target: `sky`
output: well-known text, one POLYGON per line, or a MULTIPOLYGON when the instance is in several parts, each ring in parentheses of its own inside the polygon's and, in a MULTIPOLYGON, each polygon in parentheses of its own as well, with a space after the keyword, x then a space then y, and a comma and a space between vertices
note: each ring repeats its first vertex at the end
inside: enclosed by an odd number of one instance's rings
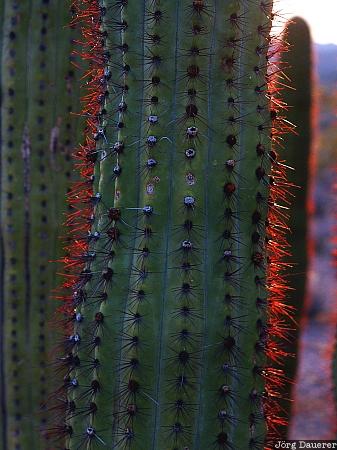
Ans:
POLYGON ((302 17, 307 21, 311 28, 312 35, 314 42, 323 44, 332 43, 337 44, 337 27, 336 23, 337 17, 337 0, 276 0, 276 10, 281 11, 283 16, 290 17, 297 15, 302 17))

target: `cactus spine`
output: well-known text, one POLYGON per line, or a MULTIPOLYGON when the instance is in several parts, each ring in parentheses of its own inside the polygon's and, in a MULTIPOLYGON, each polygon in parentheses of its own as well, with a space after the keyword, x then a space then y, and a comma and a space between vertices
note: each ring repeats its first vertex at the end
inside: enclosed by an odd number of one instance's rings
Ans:
MULTIPOLYGON (((291 322, 289 319, 289 327, 293 329, 291 333, 291 344, 287 344, 288 350, 296 356, 299 330, 293 323, 293 319, 299 324, 303 311, 305 298, 306 298, 308 261, 310 254, 308 230, 308 219, 313 210, 310 202, 310 181, 313 168, 313 87, 311 39, 309 27, 303 19, 296 17, 288 22, 283 33, 289 45, 289 50, 280 56, 285 65, 284 71, 290 82, 292 89, 284 89, 283 99, 290 107, 286 114, 288 120, 296 125, 296 133, 290 133, 284 137, 284 143, 286 150, 287 162, 294 170, 289 172, 288 179, 297 187, 290 209, 290 227, 292 231, 288 240, 291 247, 292 257, 294 264, 294 272, 289 280, 289 285, 291 289, 288 294, 289 304, 293 306, 294 312, 291 322)), ((294 379, 297 358, 290 358, 285 361, 285 371, 290 379, 294 379)), ((291 392, 287 392, 284 397, 289 398, 291 392)), ((289 409, 289 402, 284 406, 289 409)))
POLYGON ((14 0, 1 1, 1 91, 2 95, 1 122, 1 261, 0 386, 0 450, 45 448, 45 441, 40 437, 39 428, 45 426, 46 414, 40 412, 40 405, 47 401, 47 389, 55 380, 55 374, 49 369, 48 356, 56 335, 48 322, 55 307, 50 300, 51 291, 57 286, 56 267, 49 264, 50 260, 60 257, 60 226, 63 220, 64 200, 72 172, 71 149, 79 138, 70 119, 70 109, 78 109, 78 89, 74 83, 74 75, 70 59, 72 30, 68 27, 70 3, 62 2, 33 0, 22 2, 14 0))
POLYGON ((278 112, 277 89, 273 80, 279 69, 267 63, 276 49, 270 37, 272 2, 248 1, 133 0, 116 2, 79 0, 74 3, 74 22, 81 27, 87 46, 81 55, 90 62, 87 89, 83 99, 87 122, 86 144, 78 149, 76 156, 82 179, 69 195, 69 202, 76 210, 68 219, 69 230, 73 237, 65 267, 73 273, 66 279, 63 312, 68 314, 64 351, 58 358, 58 367, 64 373, 63 399, 54 398, 64 412, 49 429, 49 438, 65 439, 67 449, 100 448, 171 450, 215 448, 259 449, 267 446, 278 422, 277 388, 285 382, 278 366, 282 353, 274 342, 283 332, 280 315, 284 310, 284 283, 280 269, 286 245, 284 215, 279 212, 276 202, 287 201, 285 174, 273 146, 283 129, 283 118, 278 112))

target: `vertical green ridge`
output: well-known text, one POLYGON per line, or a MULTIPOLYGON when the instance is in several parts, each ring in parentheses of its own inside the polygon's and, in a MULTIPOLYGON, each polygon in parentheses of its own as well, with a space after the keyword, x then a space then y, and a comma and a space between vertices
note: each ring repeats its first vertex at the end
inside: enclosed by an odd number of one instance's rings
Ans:
POLYGON ((27 379, 38 380, 29 391, 31 396, 30 403, 34 409, 33 430, 30 445, 36 447, 43 444, 38 430, 46 425, 46 416, 38 410, 46 401, 47 393, 50 389, 54 375, 48 368, 50 363, 48 351, 55 343, 55 329, 51 329, 49 321, 55 309, 54 304, 49 300, 56 285, 56 266, 49 263, 58 257, 60 249, 59 236, 65 208, 60 206, 64 201, 69 181, 65 174, 70 177, 72 162, 66 160, 61 147, 63 138, 59 122, 70 114, 68 108, 68 95, 65 78, 69 69, 70 43, 70 30, 66 26, 68 22, 68 12, 67 3, 61 8, 55 4, 44 4, 39 1, 34 1, 30 15, 32 22, 32 28, 29 34, 29 45, 30 49, 27 53, 27 58, 30 69, 28 74, 26 91, 30 93, 27 114, 27 132, 30 143, 29 168, 29 191, 27 199, 29 203, 29 233, 27 237, 27 264, 29 268, 29 309, 27 313, 27 354, 29 358, 27 379), (63 33, 59 46, 54 44, 55 36, 63 33), (62 61, 58 55, 59 50, 62 54, 62 61), (59 187, 56 195, 55 186, 59 187))
MULTIPOLYGON (((239 57, 242 35, 237 20, 241 15, 240 2, 216 2, 216 21, 215 25, 216 35, 212 73, 213 85, 209 95, 213 104, 210 120, 213 126, 213 136, 210 141, 209 192, 209 214, 208 224, 209 236, 208 243, 209 263, 206 269, 208 275, 207 292, 209 299, 209 310, 207 320, 207 330, 203 365, 208 369, 203 380, 202 411, 200 418, 200 441, 197 448, 204 448, 212 442, 216 448, 226 448, 228 442, 232 442, 232 427, 237 419, 233 413, 233 405, 239 393, 233 387, 235 376, 242 362, 238 354, 237 342, 231 349, 232 338, 237 339, 238 331, 229 324, 225 325, 226 317, 238 316, 242 300, 240 296, 238 281, 242 275, 242 261, 237 250, 242 237, 239 232, 238 219, 241 212, 238 206, 238 188, 237 184, 240 180, 236 167, 230 164, 238 159, 237 151, 238 129, 241 115, 240 110, 239 87, 241 81, 237 62, 239 57), (215 360, 219 366, 214 366, 215 360)), ((237 319, 240 327, 241 319, 237 319)))
MULTIPOLYGON (((88 138, 96 141, 95 166, 93 171, 92 196, 84 200, 91 206, 93 219, 86 251, 82 253, 85 265, 82 282, 79 278, 79 289, 72 294, 79 297, 80 301, 74 312, 81 315, 81 320, 77 322, 75 330, 80 339, 73 348, 73 353, 79 360, 78 366, 71 371, 67 385, 68 397, 73 403, 73 411, 68 414, 68 422, 77 433, 70 436, 68 446, 75 449, 83 443, 90 442, 88 430, 93 429, 93 439, 103 445, 111 438, 112 418, 111 410, 112 398, 112 390, 106 381, 113 376, 111 355, 104 361, 102 357, 105 352, 105 339, 110 339, 111 330, 102 311, 106 308, 104 304, 117 301, 111 294, 111 286, 115 277, 111 277, 113 260, 120 257, 119 252, 112 256, 116 249, 116 241, 109 238, 108 232, 115 224, 108 216, 109 211, 114 205, 114 192, 115 188, 113 168, 115 161, 113 147, 117 134, 115 121, 118 109, 119 97, 119 90, 123 88, 124 80, 122 73, 122 52, 117 49, 120 39, 119 30, 113 28, 103 36, 105 23, 115 18, 105 1, 92 3, 94 9, 105 8, 105 14, 100 16, 93 15, 91 19, 97 38, 97 45, 94 39, 89 49, 90 57, 94 59, 97 53, 97 59, 102 61, 102 79, 90 80, 91 84, 88 95, 93 91, 97 97, 102 96, 98 101, 99 105, 98 115, 90 120, 98 126, 88 138), (86 414, 86 419, 83 423, 80 414, 83 410, 86 414), (114 46, 116 51, 112 52, 109 45, 114 46), (101 196, 102 185, 106 188, 101 196), (95 86, 101 81, 102 86, 95 86)), ((116 24, 120 22, 117 14, 116 24)), ((86 33, 89 28, 87 23, 86 33)))
MULTIPOLYGON (((222 75, 225 86, 223 105, 218 91, 213 105, 216 113, 218 105, 225 106, 226 115, 220 114, 227 126, 219 132, 218 136, 226 137, 226 143, 230 144, 225 159, 220 152, 215 153, 218 146, 225 143, 218 143, 216 133, 213 146, 213 170, 217 169, 218 159, 223 160, 225 208, 222 230, 218 223, 211 224, 218 239, 218 249, 212 242, 210 251, 218 250, 218 271, 223 262, 224 291, 216 289, 217 272, 210 268, 210 284, 215 292, 223 292, 223 297, 215 296, 214 300, 218 300, 219 315, 215 310, 208 323, 208 330, 214 330, 214 344, 207 344, 210 348, 206 355, 206 366, 222 357, 217 372, 209 373, 206 377, 209 399, 205 398, 205 426, 201 438, 200 449, 213 437, 214 445, 224 448, 230 445, 236 445, 240 448, 246 448, 251 445, 262 445, 264 432, 262 423, 261 404, 254 405, 250 395, 254 388, 261 395, 262 383, 253 380, 253 372, 254 342, 251 337, 257 334, 256 325, 259 316, 256 310, 255 302, 258 296, 263 296, 264 288, 258 288, 255 283, 255 276, 264 271, 253 266, 252 257, 257 249, 262 253, 264 236, 258 236, 258 243, 253 245, 252 240, 254 229, 252 222, 253 211, 261 209, 257 204, 256 195, 259 191, 263 196, 265 205, 267 197, 267 181, 261 187, 256 177, 255 171, 261 164, 255 150, 258 143, 258 135, 253 124, 255 111, 253 106, 257 106, 255 87, 258 83, 256 75, 250 76, 245 74, 251 70, 252 74, 255 66, 264 66, 255 51, 261 39, 257 32, 257 27, 260 23, 262 12, 256 18, 258 6, 249 10, 252 15, 248 16, 245 4, 240 1, 220 6, 218 19, 227 20, 232 26, 224 29, 225 36, 218 39, 223 45, 215 54, 216 64, 222 63, 222 75), (221 260, 220 249, 230 255, 221 260), (232 160, 236 162, 234 169, 228 165, 232 160), (234 48, 227 47, 231 41, 234 48), (214 321, 219 321, 218 325, 214 326, 214 321), (243 24, 245 24, 243 37, 242 34, 243 24), (235 188, 234 194, 230 191, 235 188)), ((260 120, 267 129, 260 143, 270 148, 269 116, 264 116, 260 120)), ((264 156, 265 173, 269 170, 268 157, 264 156)), ((265 85, 265 71, 259 80, 265 85)), ((214 210, 224 210, 223 205, 218 205, 214 210)), ((211 184, 210 191, 220 188, 211 184)), ((218 202, 220 198, 214 198, 210 202, 218 202)), ((264 99, 262 107, 267 107, 264 99)), ((267 53, 264 47, 263 57, 267 53)), ((264 219, 262 215, 259 227, 264 219)), ((211 181, 218 179, 214 176, 211 181)))
MULTIPOLYGON (((167 224, 164 229, 165 236, 165 240, 163 272, 163 281, 161 297, 161 309, 159 319, 159 345, 157 363, 158 377, 157 375, 155 396, 157 404, 152 441, 152 449, 156 448, 160 423, 161 397, 160 399, 161 389, 161 379, 163 368, 163 357, 162 353, 163 349, 164 322, 165 318, 167 295, 167 275, 169 260, 169 253, 170 235, 172 232, 172 197, 174 174, 174 167, 173 163, 175 156, 176 140, 174 135, 170 131, 169 137, 172 148, 167 159, 168 163, 167 174, 169 178, 168 194, 166 199, 168 215, 167 216, 167 224)), ((174 44, 172 47, 174 54, 171 60, 171 64, 174 71, 174 79, 176 80, 178 61, 178 26, 172 27, 174 44)), ((168 124, 174 124, 177 101, 177 82, 175 81, 172 90, 172 111, 166 110, 170 113, 168 116, 168 124)), ((174 3, 175 12, 172 9, 172 21, 178 24, 180 19, 181 9, 180 1, 179 0, 174 3)))
MULTIPOLYGON (((124 146, 123 153, 117 154, 112 167, 111 162, 102 167, 101 182, 112 186, 110 204, 121 211, 121 221, 116 221, 111 224, 121 232, 120 243, 114 246, 116 254, 113 261, 112 266, 116 274, 116 280, 112 284, 108 292, 111 298, 110 302, 102 303, 100 311, 107 317, 120 316, 115 322, 116 329, 106 328, 110 332, 109 339, 101 342, 100 353, 100 360, 110 359, 110 377, 108 372, 100 378, 103 385, 110 386, 110 398, 101 400, 102 405, 111 417, 111 424, 108 436, 110 442, 124 441, 124 431, 121 427, 119 422, 123 416, 121 404, 121 399, 119 395, 119 384, 122 377, 122 361, 118 361, 122 339, 120 335, 123 329, 122 315, 125 310, 126 299, 128 295, 128 284, 132 262, 132 254, 135 240, 139 202, 139 193, 136 188, 137 182, 133 185, 128 178, 127 173, 129 169, 135 176, 136 180, 139 180, 141 143, 137 140, 141 126, 141 113, 142 89, 141 85, 142 73, 139 61, 142 53, 138 51, 141 33, 139 32, 138 25, 143 29, 144 6, 139 2, 133 4, 129 2, 124 7, 120 7, 120 15, 115 14, 114 18, 127 24, 127 28, 118 35, 117 46, 128 45, 127 52, 116 51, 120 66, 127 65, 129 69, 120 80, 120 83, 128 86, 128 90, 116 95, 115 115, 117 123, 124 123, 123 128, 114 132, 114 142, 123 142, 124 146), (111 185, 111 172, 118 164, 121 169, 121 173, 111 185), (114 352, 111 359, 111 339, 115 340, 113 348, 114 352), (124 102, 127 109, 123 110, 124 102), (118 105, 123 105, 120 109, 118 105)), ((104 413, 101 417, 102 427, 105 420, 104 413)))
POLYGON ((172 195, 172 223, 173 227, 169 245, 169 270, 167 276, 165 315, 166 319, 161 346, 163 365, 159 400, 160 406, 160 428, 156 442, 158 448, 172 449, 192 446, 195 438, 195 426, 199 396, 201 367, 201 340, 204 324, 204 278, 202 261, 205 227, 204 187, 203 182, 204 168, 203 164, 207 149, 207 134, 210 127, 208 123, 208 61, 211 43, 211 27, 214 12, 211 5, 201 5, 188 1, 181 1, 179 19, 176 24, 178 31, 177 49, 178 55, 178 64, 176 76, 177 94, 175 129, 175 152, 173 162, 174 181, 172 195))
POLYGON ((233 439, 239 447, 249 446, 253 442, 263 443, 266 430, 261 400, 264 388, 264 379, 258 379, 254 372, 256 367, 263 367, 266 363, 265 351, 268 350, 266 333, 262 331, 266 326, 266 319, 264 313, 259 311, 256 306, 256 300, 267 296, 265 273, 268 258, 265 254, 265 231, 261 229, 260 224, 254 224, 252 218, 257 210, 261 216, 261 221, 266 221, 266 215, 265 206, 268 200, 269 190, 269 180, 268 175, 270 171, 269 154, 271 147, 271 124, 269 104, 267 97, 267 69, 266 65, 268 49, 268 42, 258 32, 258 26, 264 27, 264 33, 269 33, 271 26, 271 17, 272 4, 254 11, 249 2, 243 1, 245 22, 249 23, 248 40, 242 53, 240 63, 241 70, 240 77, 243 83, 243 87, 240 95, 242 103, 240 114, 243 119, 240 129, 240 137, 239 170, 245 177, 239 181, 240 196, 239 208, 245 212, 240 225, 240 232, 242 236, 240 253, 243 263, 241 295, 245 304, 245 315, 248 319, 245 326, 245 332, 240 335, 239 344, 247 359, 247 377, 240 382, 240 398, 235 406, 236 416, 243 415, 242 419, 234 429, 233 439), (261 156, 257 149, 261 144, 265 152, 261 156), (255 241, 254 232, 260 233, 255 245, 255 241), (251 394, 256 391, 256 399, 251 394))
POLYGON ((138 116, 139 104, 137 97, 142 74, 139 65, 138 43, 139 35, 136 25, 144 16, 143 6, 138 2, 133 5, 109 5, 103 2, 99 5, 107 10, 102 17, 101 31, 104 42, 104 51, 109 52, 105 69, 110 74, 106 78, 108 96, 105 101, 97 147, 98 158, 95 169, 94 195, 102 193, 102 197, 94 211, 95 219, 92 232, 100 232, 100 237, 89 245, 89 251, 95 253, 94 263, 87 263, 87 268, 92 274, 92 279, 85 290, 86 301, 76 310, 83 315, 83 321, 76 327, 82 339, 75 350, 80 359, 80 366, 76 371, 75 377, 79 385, 72 396, 78 412, 74 414, 71 423, 74 430, 81 425, 80 410, 88 411, 88 419, 81 427, 80 433, 74 434, 69 440, 69 446, 74 448, 82 442, 95 442, 97 446, 113 440, 112 434, 123 441, 124 437, 117 424, 120 400, 117 387, 120 369, 117 359, 119 352, 121 325, 114 317, 122 313, 128 293, 127 284, 134 239, 138 199, 138 193, 125 174, 129 169, 131 173, 136 173, 140 170, 138 156, 141 144, 137 139, 141 122, 138 116), (92 387, 97 381, 99 386, 96 390, 92 387), (92 435, 88 434, 91 427, 94 431, 92 435), (124 147, 118 151, 119 143, 124 147), (103 38, 105 30, 108 34, 103 38))
MULTIPOLYGON (((214 144, 215 134, 214 119, 215 121, 214 108, 216 103, 221 103, 219 90, 217 93, 217 98, 213 99, 213 91, 217 85, 216 77, 213 77, 213 69, 216 58, 216 35, 218 31, 218 26, 219 20, 222 16, 219 7, 218 1, 214 1, 213 21, 211 27, 212 31, 210 40, 208 78, 208 90, 209 94, 208 99, 207 106, 209 121, 212 126, 208 128, 207 137, 208 140, 206 164, 204 198, 206 220, 205 221, 204 252, 203 250, 204 260, 203 266, 205 281, 205 286, 203 302, 204 324, 201 352, 201 360, 204 361, 207 350, 207 336, 208 332, 207 327, 210 315, 208 311, 209 306, 212 299, 210 298, 208 288, 210 274, 209 271, 209 252, 210 239, 209 234, 211 230, 212 223, 208 220, 211 202, 213 197, 210 188, 211 181, 210 174, 212 166, 212 148, 214 144)), ((201 385, 199 393, 199 401, 197 418, 196 423, 196 431, 193 444, 194 448, 198 448, 201 441, 202 426, 201 421, 204 411, 204 404, 203 381, 206 377, 207 371, 206 365, 203 361, 201 368, 201 385)))
POLYGON ((120 405, 120 433, 129 427, 134 437, 129 441, 130 448, 147 449, 153 444, 151 434, 144 434, 144 430, 154 428, 154 413, 158 406, 156 388, 157 378, 155 369, 159 352, 151 347, 151 342, 157 342, 161 331, 162 300, 163 296, 166 240, 161 231, 167 221, 167 206, 170 194, 168 163, 172 146, 171 133, 169 124, 171 116, 168 106, 168 100, 172 94, 170 84, 174 78, 173 68, 174 28, 163 35, 162 30, 163 25, 172 22, 175 17, 176 1, 162 7, 161 2, 151 1, 145 3, 143 38, 143 72, 142 103, 140 139, 141 156, 139 170, 140 174, 137 235, 133 250, 133 258, 129 283, 129 293, 124 314, 123 327, 124 336, 136 336, 140 345, 131 348, 127 346, 128 339, 122 339, 121 365, 125 365, 119 388, 122 397, 120 405), (139 313, 140 321, 132 320, 139 313), (135 408, 131 415, 130 408, 135 408), (132 361, 137 365, 132 367, 132 361), (145 234, 150 230, 150 235, 145 234))

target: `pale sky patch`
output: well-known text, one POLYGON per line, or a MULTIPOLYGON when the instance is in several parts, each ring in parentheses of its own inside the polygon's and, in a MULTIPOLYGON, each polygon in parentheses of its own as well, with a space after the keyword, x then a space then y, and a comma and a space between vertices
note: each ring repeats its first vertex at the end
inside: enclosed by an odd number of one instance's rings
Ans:
POLYGON ((309 24, 314 42, 325 44, 332 43, 337 44, 337 0, 276 0, 276 11, 281 11, 283 16, 287 17, 299 16, 305 19, 309 24))

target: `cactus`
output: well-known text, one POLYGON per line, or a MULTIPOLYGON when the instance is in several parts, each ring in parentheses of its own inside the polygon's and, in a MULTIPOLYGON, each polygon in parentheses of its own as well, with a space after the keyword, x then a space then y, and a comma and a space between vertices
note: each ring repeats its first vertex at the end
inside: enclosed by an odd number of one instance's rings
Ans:
POLYGON ((79 90, 74 78, 74 69, 70 56, 72 44, 70 35, 75 32, 69 28, 69 3, 63 2, 34 0, 30 1, 4 0, 0 5, 2 23, 1 40, 1 201, 1 269, 0 328, 0 450, 38 449, 47 448, 38 431, 46 422, 46 413, 40 413, 40 404, 47 402, 47 390, 56 380, 50 369, 50 350, 55 341, 55 333, 49 323, 56 305, 50 301, 51 290, 56 288, 59 282, 56 278, 56 266, 48 263, 61 256, 60 226, 64 219, 64 199, 72 177, 72 165, 71 150, 80 137, 81 120, 71 121, 70 109, 79 110, 79 90))
MULTIPOLYGON (((304 301, 307 295, 308 261, 310 255, 313 251, 311 241, 308 234, 308 226, 313 207, 310 183, 314 166, 313 141, 313 95, 312 54, 310 30, 305 21, 299 17, 295 17, 286 24, 284 36, 289 45, 289 50, 281 55, 284 66, 284 71, 290 83, 292 89, 284 90, 283 99, 290 107, 286 114, 287 119, 296 125, 296 133, 288 134, 284 137, 284 145, 286 149, 287 163, 295 170, 289 171, 288 178, 297 188, 291 205, 289 223, 292 231, 288 240, 290 244, 294 266, 294 270, 289 279, 289 285, 291 289, 288 294, 289 304, 293 306, 294 310, 289 326, 291 330, 291 342, 286 345, 289 352, 293 352, 294 358, 286 359, 284 369, 290 379, 294 380, 297 359, 299 327, 295 326, 293 321, 300 322, 304 306, 304 301)), ((284 398, 289 398, 290 393, 288 388, 284 398)), ((289 409, 289 403, 285 403, 284 407, 289 409)))
POLYGON ((82 58, 89 61, 86 89, 83 96, 83 112, 87 117, 85 144, 78 148, 75 157, 81 179, 69 194, 69 204, 74 208, 67 221, 72 241, 66 247, 65 268, 70 272, 63 284, 63 341, 53 368, 64 375, 63 383, 50 398, 50 409, 57 412, 45 435, 70 450, 85 448, 106 448, 147 450, 200 449, 266 449, 283 420, 279 415, 277 391, 286 381, 279 366, 284 353, 275 342, 284 334, 282 314, 290 314, 285 302, 285 285, 282 272, 287 251, 285 213, 276 205, 288 202, 288 186, 284 166, 278 160, 275 147, 286 127, 277 90, 278 69, 274 57, 278 41, 270 37, 272 1, 137 0, 121 1, 75 0, 73 24, 82 29, 82 58))

